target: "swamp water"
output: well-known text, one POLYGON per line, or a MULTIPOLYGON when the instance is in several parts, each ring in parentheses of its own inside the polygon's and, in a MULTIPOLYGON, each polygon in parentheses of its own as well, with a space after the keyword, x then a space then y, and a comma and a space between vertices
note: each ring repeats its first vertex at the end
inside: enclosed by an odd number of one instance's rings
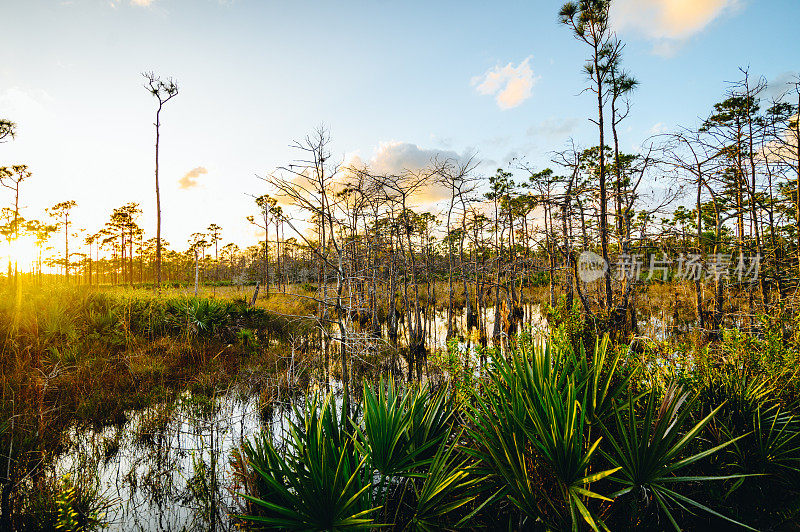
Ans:
POLYGON ((110 530, 129 531, 161 531, 228 530, 232 528, 228 515, 237 512, 235 504, 233 470, 230 464, 231 452, 247 438, 262 430, 277 430, 280 438, 280 423, 275 427, 263 425, 256 400, 230 393, 210 403, 186 393, 172 405, 161 405, 128 415, 127 423, 99 431, 85 430, 73 434, 68 452, 61 458, 56 467, 58 474, 96 474, 99 491, 111 505, 106 517, 110 530))
MULTIPOLYGON (((186 393, 170 404, 158 404, 141 411, 127 413, 125 423, 100 430, 74 429, 67 439, 70 443, 55 465, 57 475, 69 474, 74 478, 94 478, 102 495, 111 505, 105 516, 110 531, 195 531, 236 529, 230 517, 241 511, 231 461, 233 450, 260 431, 270 431, 275 442, 283 441, 288 435, 290 418, 295 414, 289 399, 273 401, 269 417, 262 415, 257 392, 243 393, 237 389, 220 394, 215 400, 186 393)), ((432 349, 445 349, 446 313, 439 311, 431 322, 427 344, 432 349)), ((524 324, 541 331, 545 324, 537 306, 526 306, 524 324)), ((485 317, 487 332, 491 336, 494 314, 493 309, 487 309, 485 317)), ((461 353, 467 353, 467 342, 458 342, 461 353)), ((463 327, 465 316, 457 316, 456 323, 463 327)), ((469 348, 470 358, 477 364, 474 349, 469 348)), ((302 404, 303 396, 293 399, 298 404, 302 404)), ((335 394, 339 387, 333 382, 332 387, 335 394)))

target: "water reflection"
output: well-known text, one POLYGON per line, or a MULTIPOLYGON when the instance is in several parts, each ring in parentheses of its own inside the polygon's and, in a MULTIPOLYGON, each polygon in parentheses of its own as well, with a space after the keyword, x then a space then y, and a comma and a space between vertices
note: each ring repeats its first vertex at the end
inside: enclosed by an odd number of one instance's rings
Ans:
POLYGON ((102 493, 118 502, 108 516, 111 530, 171 531, 178 530, 229 530, 231 526, 228 515, 235 512, 232 478, 229 462, 230 451, 263 427, 255 401, 230 393, 214 401, 187 393, 173 404, 162 404, 138 413, 131 413, 127 424, 98 431, 87 430, 73 433, 71 447, 58 464, 57 471, 63 474, 77 468, 87 471, 96 471, 102 493))
MULTIPOLYGON (((107 518, 113 531, 159 531, 230 530, 235 527, 230 517, 238 512, 233 470, 231 466, 232 451, 260 430, 272 430, 276 442, 285 441, 293 411, 287 397, 271 403, 269 409, 261 409, 258 390, 231 389, 219 392, 215 397, 185 393, 173 402, 159 404, 138 412, 127 412, 125 424, 98 429, 74 429, 68 438, 69 446, 55 465, 57 474, 95 472, 101 493, 115 503, 107 518)), ((446 311, 432 313, 427 344, 433 349, 444 349, 448 322, 446 311)), ((537 306, 526 306, 526 325, 541 328, 544 323, 537 306)), ((457 342, 462 353, 474 352, 475 341, 464 335, 457 342)), ((494 321, 494 309, 487 309, 484 317, 487 330, 491 333, 494 321)), ((455 317, 462 331, 467 317, 460 315, 455 317)), ((338 394, 340 388, 333 383, 333 392, 338 394)))

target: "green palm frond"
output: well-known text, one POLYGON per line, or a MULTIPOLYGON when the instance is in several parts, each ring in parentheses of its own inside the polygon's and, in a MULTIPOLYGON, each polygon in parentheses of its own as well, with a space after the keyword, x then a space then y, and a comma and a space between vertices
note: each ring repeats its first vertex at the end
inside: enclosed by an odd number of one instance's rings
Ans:
MULTIPOLYGON (((477 485, 481 479, 470 474, 467 467, 468 459, 464 457, 459 457, 457 449, 458 436, 452 444, 439 446, 422 485, 419 489, 414 485, 416 504, 414 512, 408 524, 408 529, 416 531, 427 531, 442 530, 450 514, 464 507, 478 496, 477 485)), ((463 526, 468 520, 467 516, 458 523, 463 526)))
MULTIPOLYGON (((587 407, 591 384, 579 387, 568 369, 576 368, 575 357, 561 348, 541 343, 511 354, 508 359, 498 356, 493 359, 490 390, 486 395, 476 397, 476 405, 468 411, 472 422, 471 436, 479 445, 469 453, 478 461, 478 471, 499 482, 503 494, 532 521, 539 520, 554 528, 568 527, 576 531, 584 521, 595 531, 605 526, 592 509, 591 499, 611 500, 591 489, 591 484, 612 475, 618 468, 591 472, 600 440, 589 441, 585 436, 588 432, 587 407)), ((594 398, 602 395, 593 390, 594 398)))
POLYGON ((345 419, 341 416, 334 400, 329 394, 322 402, 316 397, 307 399, 304 412, 297 411, 299 421, 293 422, 286 456, 282 456, 268 439, 264 438, 262 442, 243 448, 257 477, 258 494, 240 494, 259 512, 238 516, 242 520, 288 530, 355 530, 375 527, 372 514, 379 509, 369 504, 370 476, 365 466, 366 457, 359 457, 352 439, 345 429, 345 419))
POLYGON ((694 463, 715 453, 732 444, 742 436, 687 456, 683 453, 696 439, 703 429, 720 409, 721 405, 695 424, 688 427, 694 399, 676 385, 670 385, 659 404, 657 389, 651 390, 647 395, 643 415, 637 415, 635 398, 631 397, 628 403, 627 414, 624 418, 620 411, 615 411, 616 435, 603 427, 612 450, 604 455, 620 470, 611 479, 624 487, 610 496, 614 497, 646 495, 653 498, 661 510, 676 530, 681 530, 673 512, 676 506, 687 511, 698 509, 745 528, 751 528, 721 514, 706 506, 675 491, 672 486, 680 483, 718 481, 741 478, 743 475, 709 476, 681 476, 679 472, 694 463))

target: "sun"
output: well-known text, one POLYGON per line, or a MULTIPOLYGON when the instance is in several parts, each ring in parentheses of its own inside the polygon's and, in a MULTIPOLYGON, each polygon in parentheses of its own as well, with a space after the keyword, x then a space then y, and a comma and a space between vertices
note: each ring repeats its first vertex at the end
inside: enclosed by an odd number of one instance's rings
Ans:
POLYGON ((20 270, 28 271, 37 260, 39 252, 34 239, 26 236, 22 236, 10 242, 10 246, 7 246, 7 251, 6 255, 11 262, 16 262, 20 270))

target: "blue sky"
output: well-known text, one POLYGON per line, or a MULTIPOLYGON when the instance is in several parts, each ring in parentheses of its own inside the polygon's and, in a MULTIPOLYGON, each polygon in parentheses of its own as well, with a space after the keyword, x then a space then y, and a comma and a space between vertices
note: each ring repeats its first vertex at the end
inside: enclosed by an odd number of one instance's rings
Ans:
MULTIPOLYGON (((4 0, 0 8, 5 33, 0 52, 0 116, 19 122, 18 139, 0 146, 0 165, 28 163, 35 175, 22 191, 28 217, 42 216, 43 207, 68 199, 77 199, 76 223, 92 232, 100 228, 113 208, 131 200, 141 203, 144 213, 142 223, 150 237, 155 233, 153 186, 154 101, 142 87, 141 71, 151 70, 178 79, 181 93, 163 111, 161 176, 165 239, 182 250, 189 235, 215 222, 223 227, 223 238, 246 246, 257 238, 244 218, 253 211, 251 195, 265 192, 256 176, 293 160, 288 144, 323 123, 331 130, 334 153, 344 160, 356 157, 380 167, 417 163, 439 152, 456 155, 477 151, 487 175, 514 156, 523 156, 541 168, 548 165, 549 151, 562 148, 571 136, 583 147, 594 144, 596 135, 587 119, 593 108, 580 70, 587 50, 556 22, 560 2, 455 2, 188 0, 4 0), (197 167, 195 186, 181 189, 180 179, 197 167)), ((693 123, 723 97, 727 81, 738 79, 740 65, 778 85, 798 71, 800 1, 787 0, 617 0, 614 26, 626 42, 625 65, 641 83, 633 99, 633 110, 623 129, 622 147, 633 152, 651 133, 693 123)))

